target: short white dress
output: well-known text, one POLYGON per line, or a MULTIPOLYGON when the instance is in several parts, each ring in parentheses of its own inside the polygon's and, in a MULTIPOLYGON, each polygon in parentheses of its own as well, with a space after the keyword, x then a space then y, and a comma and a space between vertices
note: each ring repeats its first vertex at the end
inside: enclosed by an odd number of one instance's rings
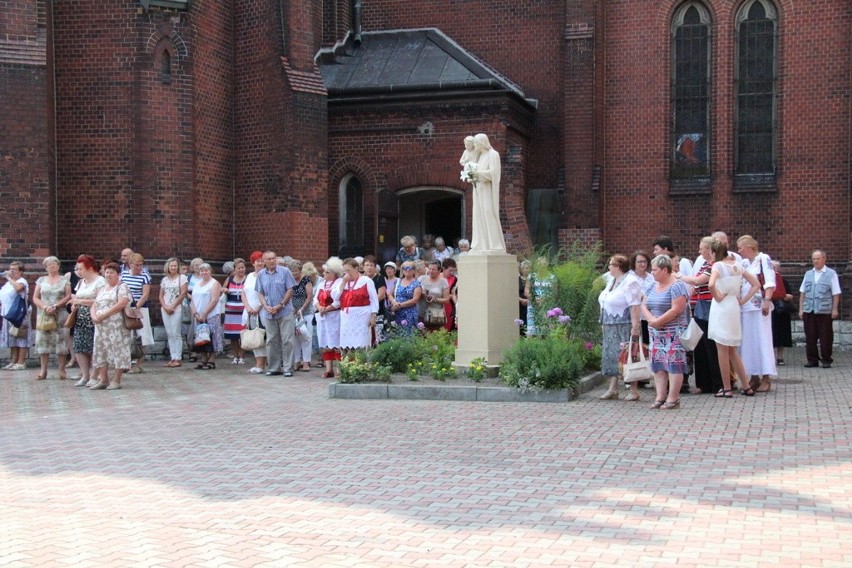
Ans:
POLYGON ((716 288, 726 297, 720 302, 714 298, 711 302, 708 324, 708 338, 719 344, 729 346, 740 346, 742 339, 742 334, 739 298, 743 277, 743 269, 739 264, 729 265, 723 262, 716 262, 712 268, 719 271, 719 275, 716 280, 716 288))

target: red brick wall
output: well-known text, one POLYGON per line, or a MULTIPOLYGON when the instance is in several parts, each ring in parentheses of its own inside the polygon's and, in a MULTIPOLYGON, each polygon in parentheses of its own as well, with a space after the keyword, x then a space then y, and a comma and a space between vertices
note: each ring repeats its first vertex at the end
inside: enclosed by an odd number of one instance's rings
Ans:
POLYGON ((0 218, 0 256, 27 261, 31 256, 42 257, 52 252, 55 235, 53 211, 52 161, 50 123, 50 110, 48 93, 49 79, 47 73, 45 31, 43 25, 39 27, 36 2, 32 0, 0 1, 0 104, 0 202, 3 214, 0 218))
POLYGON ((719 228, 735 237, 748 233, 755 237, 766 252, 785 261, 805 261, 814 246, 824 247, 835 260, 849 257, 849 151, 850 127, 849 104, 850 80, 850 27, 852 9, 846 0, 801 3, 779 2, 780 18, 778 123, 780 128, 777 193, 733 193, 733 70, 735 2, 709 2, 714 20, 712 55, 712 100, 711 159, 713 174, 711 194, 685 197, 668 195, 669 122, 669 31, 672 3, 656 3, 652 10, 646 1, 606 3, 606 57, 601 71, 606 81, 604 127, 605 152, 603 229, 607 250, 627 252, 649 244, 656 235, 667 233, 691 257, 696 256, 699 238, 719 228))

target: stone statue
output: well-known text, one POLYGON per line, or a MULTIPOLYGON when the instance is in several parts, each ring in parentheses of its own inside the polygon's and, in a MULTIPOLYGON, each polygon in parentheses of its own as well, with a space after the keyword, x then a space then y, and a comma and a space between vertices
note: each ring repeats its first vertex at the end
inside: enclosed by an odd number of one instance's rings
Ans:
POLYGON ((475 136, 475 150, 479 155, 473 181, 473 198, 471 254, 484 253, 490 251, 500 251, 505 252, 506 248, 499 216, 499 197, 501 170, 501 162, 499 153, 491 147, 488 137, 481 132, 475 136))

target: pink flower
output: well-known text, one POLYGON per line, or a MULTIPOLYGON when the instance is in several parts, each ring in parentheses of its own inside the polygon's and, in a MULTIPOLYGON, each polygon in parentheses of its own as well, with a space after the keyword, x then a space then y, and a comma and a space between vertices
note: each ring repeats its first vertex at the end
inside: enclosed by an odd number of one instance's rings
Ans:
POLYGON ((424 330, 426 327, 424 323, 422 322, 420 322, 417 324, 417 328, 420 330, 424 330))
POLYGON ((406 326, 408 325, 408 321, 404 319, 399 322, 401 326, 406 326))
POLYGON ((558 318, 559 323, 562 324, 567 324, 571 322, 571 317, 566 315, 560 315, 558 318))
POLYGON ((515 318, 514 323, 516 326, 520 326, 524 325, 524 321, 520 319, 516 319, 515 318))
POLYGON ((594 348, 594 344, 591 342, 586 342, 584 346, 585 346, 585 349, 590 350, 591 350, 594 348))

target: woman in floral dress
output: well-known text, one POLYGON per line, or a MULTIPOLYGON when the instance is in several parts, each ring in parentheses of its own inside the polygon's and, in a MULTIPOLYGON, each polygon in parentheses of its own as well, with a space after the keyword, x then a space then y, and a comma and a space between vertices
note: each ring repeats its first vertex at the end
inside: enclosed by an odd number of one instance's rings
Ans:
POLYGON ((106 285, 100 289, 91 308, 91 320, 95 326, 94 346, 92 362, 98 382, 89 388, 93 390, 116 390, 121 388, 122 373, 131 366, 131 334, 124 324, 123 311, 133 300, 129 287, 119 280, 120 267, 115 263, 109 262, 103 268, 106 285), (108 380, 108 366, 115 367, 112 381, 108 380))
POLYGON ((60 263, 57 257, 51 256, 44 259, 43 264, 48 273, 37 280, 32 303, 37 307, 37 322, 48 321, 52 320, 52 330, 39 330, 37 326, 35 347, 40 359, 40 371, 36 380, 46 380, 49 355, 54 352, 57 357, 59 372, 59 378, 63 380, 67 378, 65 367, 68 354, 66 338, 68 331, 64 326, 67 314, 65 304, 71 300, 71 288, 69 280, 60 273, 60 263))
POLYGON ((422 294, 421 284, 415 276, 415 266, 413 262, 407 261, 401 265, 402 277, 395 287, 391 310, 395 316, 395 322, 400 328, 400 332, 404 334, 411 334, 418 323, 419 310, 418 303, 422 294))
POLYGON ((686 285, 678 280, 672 273, 672 261, 667 255, 659 255, 652 260, 652 274, 656 283, 647 288, 641 310, 649 325, 651 340, 650 350, 651 368, 654 373, 656 392, 656 400, 652 408, 668 410, 679 407, 679 394, 687 367, 686 352, 679 338, 688 325, 688 313, 686 309, 689 292, 686 285))

